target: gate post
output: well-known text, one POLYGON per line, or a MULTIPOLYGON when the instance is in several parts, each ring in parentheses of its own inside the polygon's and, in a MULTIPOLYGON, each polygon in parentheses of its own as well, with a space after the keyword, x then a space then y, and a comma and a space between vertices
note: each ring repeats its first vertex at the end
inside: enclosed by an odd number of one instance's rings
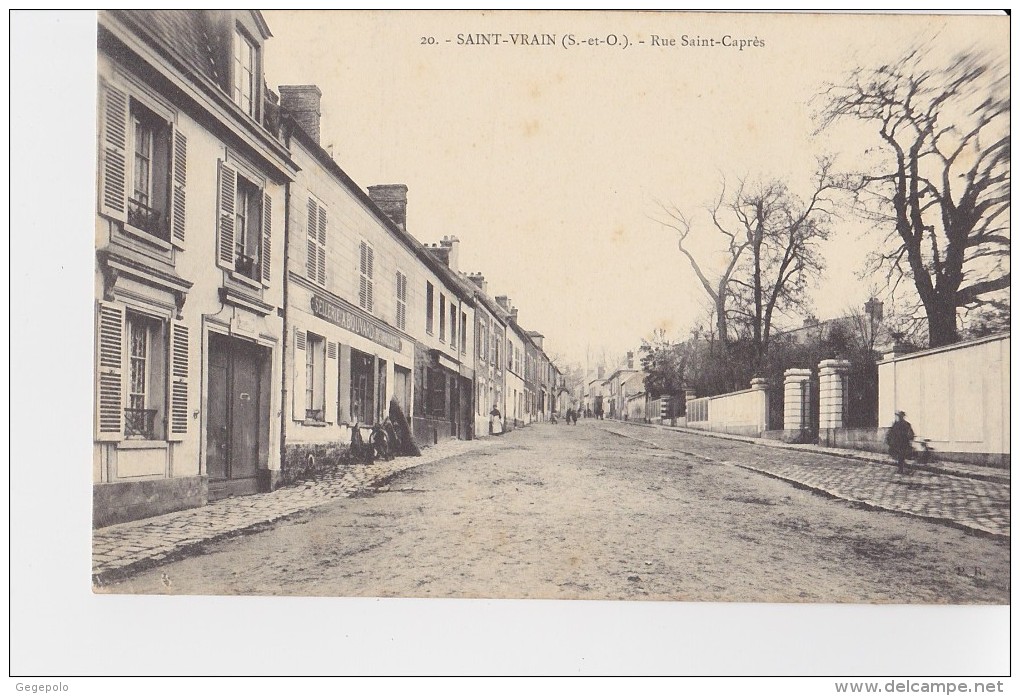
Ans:
POLYGON ((768 379, 763 378, 753 378, 750 382, 751 389, 756 391, 756 395, 758 402, 756 407, 757 413, 757 419, 758 437, 761 437, 764 432, 768 429, 769 417, 768 379))
POLYGON ((792 368, 784 371, 784 431, 797 431, 795 435, 791 433, 798 440, 809 426, 810 418, 810 397, 812 372, 810 369, 792 368))
POLYGON ((838 359, 822 360, 819 364, 819 443, 828 446, 834 446, 834 430, 844 428, 845 418, 845 406, 847 396, 844 392, 844 377, 850 369, 850 361, 838 359))

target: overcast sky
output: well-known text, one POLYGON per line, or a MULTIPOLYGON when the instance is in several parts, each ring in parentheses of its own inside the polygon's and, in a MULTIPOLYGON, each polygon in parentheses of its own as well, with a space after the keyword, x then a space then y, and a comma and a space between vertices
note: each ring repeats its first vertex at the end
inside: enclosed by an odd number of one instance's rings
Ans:
MULTIPOLYGON (((519 308, 522 325, 545 333, 548 352, 579 362, 604 350, 617 354, 635 348, 659 326, 679 338, 706 312, 706 297, 676 247, 673 234, 652 220, 660 200, 679 204, 701 229, 708 219, 703 207, 717 194, 721 176, 781 176, 799 191, 808 182, 816 155, 833 151, 847 167, 865 144, 852 129, 815 137, 810 100, 826 80, 836 80, 854 65, 877 65, 921 40, 946 53, 984 45, 1001 54, 1009 49, 1007 17, 681 14, 677 13, 379 13, 265 12, 274 37, 265 50, 269 85, 314 83, 323 90, 322 143, 362 188, 378 183, 406 183, 409 188, 408 229, 424 243, 452 233, 461 239, 461 270, 483 272, 493 295, 506 293, 519 308), (553 35, 556 45, 515 45, 511 34, 553 35), (499 34, 499 45, 467 45, 467 35, 499 34), (760 45, 719 46, 725 36, 760 45), (685 34, 689 43, 715 38, 716 46, 682 46, 685 34), (653 35, 677 44, 652 47, 653 35), (569 34, 579 46, 563 48, 569 34)), ((829 270, 813 292, 817 316, 825 318, 866 301, 873 279, 856 279, 874 239, 862 236, 862 227, 848 219, 825 247, 829 270)))

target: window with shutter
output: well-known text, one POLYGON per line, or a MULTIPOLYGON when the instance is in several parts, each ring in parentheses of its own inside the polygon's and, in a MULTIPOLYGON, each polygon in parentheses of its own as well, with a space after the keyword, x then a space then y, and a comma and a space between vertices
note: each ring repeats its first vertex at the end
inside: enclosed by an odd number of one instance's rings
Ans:
POLYGON ((432 334, 434 329, 434 287, 431 282, 426 282, 426 329, 427 333, 432 334))
POLYGON ((99 186, 100 190, 100 212, 121 221, 126 221, 127 177, 128 173, 127 158, 128 141, 129 101, 127 94, 107 83, 102 91, 102 118, 99 186))
POLYGON ((292 418, 297 421, 304 421, 306 416, 306 361, 307 337, 305 332, 296 326, 294 330, 293 373, 292 396, 292 418))
POLYGON ((325 395, 324 399, 325 419, 328 423, 336 423, 338 416, 338 348, 337 343, 327 340, 326 347, 325 376, 325 395))
POLYGON ((96 334, 97 339, 96 400, 96 440, 118 440, 122 438, 123 430, 123 352, 125 311, 122 306, 109 303, 99 303, 97 318, 98 324, 96 334))
POLYGON ((180 440, 188 433, 189 413, 189 373, 190 365, 189 328, 183 324, 175 323, 172 330, 171 393, 169 440, 180 440))
POLYGON ((396 275, 396 327, 402 330, 406 329, 407 280, 407 276, 397 270, 396 275))
POLYGON ((172 242, 179 248, 184 248, 186 224, 186 191, 187 169, 187 137, 178 130, 174 130, 173 161, 172 226, 172 242))
POLYGON ((307 209, 306 269, 307 277, 312 281, 324 287, 326 283, 326 238, 327 216, 326 209, 314 199, 309 198, 307 209))
POLYGON ((359 294, 359 306, 369 312, 373 312, 373 291, 374 249, 365 242, 363 240, 360 244, 360 271, 359 294))
POLYGON ((264 284, 268 283, 270 275, 272 200, 261 185, 238 173, 237 168, 221 160, 219 164, 218 197, 218 222, 217 263, 230 272, 264 284))

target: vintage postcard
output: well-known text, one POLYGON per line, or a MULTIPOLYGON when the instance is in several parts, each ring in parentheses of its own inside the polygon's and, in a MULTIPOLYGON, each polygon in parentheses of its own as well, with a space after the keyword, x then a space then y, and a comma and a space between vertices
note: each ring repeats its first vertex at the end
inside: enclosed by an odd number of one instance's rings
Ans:
POLYGON ((91 580, 94 594, 653 601, 663 603, 1008 605, 1010 601, 1010 19, 1002 15, 480 11, 446 12, 211 10, 110 10, 97 13, 91 580))

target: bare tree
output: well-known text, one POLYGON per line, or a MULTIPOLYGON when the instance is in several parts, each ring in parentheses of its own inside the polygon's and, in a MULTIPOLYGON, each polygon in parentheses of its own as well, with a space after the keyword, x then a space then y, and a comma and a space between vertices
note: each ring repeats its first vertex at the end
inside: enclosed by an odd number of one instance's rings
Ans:
POLYGON ((885 267, 890 282, 898 283, 903 276, 912 279, 927 316, 930 347, 945 345, 958 340, 957 311, 992 303, 1002 308, 1009 305, 1002 295, 1010 286, 1009 258, 1010 182, 1009 74, 1006 66, 983 56, 962 54, 943 67, 930 68, 927 53, 914 50, 897 63, 853 72, 844 83, 828 85, 823 93, 822 129, 842 120, 860 121, 875 127, 882 161, 872 170, 856 175, 854 189, 858 209, 889 232, 886 247, 872 259, 876 267, 885 267))
POLYGON ((742 195, 731 203, 729 207, 739 229, 738 235, 747 241, 747 254, 730 281, 738 287, 733 311, 746 326, 751 343, 755 370, 762 366, 769 346, 773 319, 776 312, 796 306, 803 306, 808 281, 822 271, 824 263, 817 249, 817 243, 827 238, 832 201, 826 196, 836 186, 830 175, 831 161, 823 158, 819 163, 809 196, 804 200, 795 195, 785 183, 776 180, 741 186, 742 195))
MULTIPOLYGON (((727 314, 727 302, 730 291, 730 280, 743 252, 747 247, 749 242, 746 236, 741 236, 726 229, 719 221, 720 212, 726 204, 726 182, 724 178, 718 200, 709 208, 714 226, 713 232, 721 236, 726 245, 726 259, 722 271, 717 277, 710 279, 687 245, 691 231, 691 224, 689 219, 677 205, 657 202, 664 217, 653 218, 656 222, 675 231, 677 235, 678 248, 688 261, 705 291, 713 303, 716 329, 721 344, 724 348, 729 337, 727 314)), ((743 194, 743 182, 735 193, 735 200, 739 200, 743 194)))

